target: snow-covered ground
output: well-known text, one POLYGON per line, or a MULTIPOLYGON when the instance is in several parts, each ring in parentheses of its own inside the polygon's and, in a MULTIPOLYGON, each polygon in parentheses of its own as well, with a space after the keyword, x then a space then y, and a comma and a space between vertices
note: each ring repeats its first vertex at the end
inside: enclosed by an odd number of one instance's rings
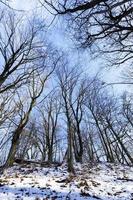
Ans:
POLYGON ((0 178, 0 200, 54 200, 58 199, 63 200, 86 200, 84 199, 93 200, 99 199, 106 200, 133 200, 133 167, 129 167, 125 166, 108 164, 99 164, 95 166, 91 169, 87 165, 75 166, 75 175, 68 174, 65 167, 51 168, 42 168, 38 166, 30 165, 26 166, 22 165, 17 165, 9 169, 4 171, 4 173, 0 178))

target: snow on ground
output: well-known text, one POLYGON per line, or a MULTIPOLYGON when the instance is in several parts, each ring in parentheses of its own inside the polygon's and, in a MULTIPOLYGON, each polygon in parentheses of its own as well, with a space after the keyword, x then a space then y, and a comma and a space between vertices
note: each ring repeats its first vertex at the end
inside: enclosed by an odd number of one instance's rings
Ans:
POLYGON ((122 166, 120 165, 115 165, 107 163, 108 164, 99 164, 91 169, 86 165, 77 165, 75 168, 75 175, 68 174, 65 167, 61 167, 43 168, 38 166, 28 165, 16 165, 13 167, 4 171, 0 178, 0 200, 60 200, 86 200, 84 199, 91 200, 101 199, 104 200, 133 200, 133 167, 122 166))

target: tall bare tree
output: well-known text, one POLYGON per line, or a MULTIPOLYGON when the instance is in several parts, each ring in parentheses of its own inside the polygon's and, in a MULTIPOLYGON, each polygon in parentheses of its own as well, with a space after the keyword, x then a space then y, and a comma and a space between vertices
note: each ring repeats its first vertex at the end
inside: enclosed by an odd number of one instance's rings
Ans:
POLYGON ((43 93, 45 84, 55 69, 59 60, 59 57, 55 58, 54 59, 52 55, 52 61, 49 55, 47 58, 49 61, 46 60, 46 57, 42 58, 44 59, 43 61, 38 63, 39 62, 35 63, 38 64, 42 67, 40 68, 36 68, 36 65, 32 67, 35 69, 31 75, 29 84, 27 85, 28 89, 28 91, 27 98, 28 98, 29 95, 29 100, 27 99, 28 107, 26 109, 25 107, 25 103, 21 97, 20 95, 19 99, 19 103, 17 103, 20 119, 16 128, 13 132, 13 133, 10 150, 9 149, 9 153, 5 166, 11 166, 13 163, 15 159, 15 155, 17 150, 17 148, 21 134, 23 131, 29 120, 29 117, 32 111, 36 104, 38 99, 41 95, 43 93), (50 63, 50 67, 49 65, 50 63))
POLYGON ((0 67, 0 93, 3 93, 4 91, 14 89, 15 87, 19 87, 23 84, 27 82, 28 77, 29 77, 33 70, 32 65, 46 56, 45 52, 42 47, 44 46, 43 42, 39 38, 40 31, 42 30, 42 25, 37 25, 34 19, 27 23, 23 16, 18 16, 12 11, 13 12, 8 12, 4 11, 2 18, 0 22, 1 35, 0 36, 0 56, 1 60, 0 67))
MULTIPOLYGON (((48 162, 50 165, 53 161, 54 149, 54 147, 56 143, 56 136, 58 129, 58 120, 60 112, 61 106, 60 98, 58 93, 55 91, 53 91, 45 100, 41 106, 40 105, 39 111, 40 115, 40 119, 42 126, 42 132, 43 136, 41 136, 45 139, 40 139, 39 141, 41 142, 43 149, 42 155, 46 155, 43 157, 42 156, 42 161, 45 161, 46 158, 48 162)), ((39 134, 38 137, 39 139, 39 134)))

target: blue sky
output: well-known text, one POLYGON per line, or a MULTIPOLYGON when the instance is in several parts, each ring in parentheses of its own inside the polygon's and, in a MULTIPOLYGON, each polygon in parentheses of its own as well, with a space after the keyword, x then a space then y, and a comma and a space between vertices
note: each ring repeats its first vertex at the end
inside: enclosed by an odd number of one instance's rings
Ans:
MULTIPOLYGON (((83 53, 76 49, 68 34, 67 33, 66 34, 62 21, 57 24, 53 26, 53 25, 49 27, 48 36, 55 46, 62 49, 63 47, 63 50, 70 53, 71 51, 72 58, 76 63, 80 63, 80 65, 84 68, 82 69, 90 75, 88 76, 94 76, 97 72, 101 71, 101 76, 105 82, 109 83, 114 82, 112 83, 121 81, 121 76, 122 78, 121 71, 124 69, 120 68, 117 68, 113 67, 109 70, 104 68, 106 63, 105 59, 96 58, 95 60, 90 59, 89 52, 83 53)), ((12 7, 19 10, 24 10, 26 15, 32 15, 33 12, 37 12, 39 16, 39 17, 44 18, 47 23, 49 24, 52 20, 52 16, 47 12, 43 9, 40 9, 40 5, 38 1, 39 0, 13 0, 11 4, 12 7)), ((115 85, 113 86, 116 92, 120 92, 128 88, 130 89, 131 86, 121 85, 115 85)))

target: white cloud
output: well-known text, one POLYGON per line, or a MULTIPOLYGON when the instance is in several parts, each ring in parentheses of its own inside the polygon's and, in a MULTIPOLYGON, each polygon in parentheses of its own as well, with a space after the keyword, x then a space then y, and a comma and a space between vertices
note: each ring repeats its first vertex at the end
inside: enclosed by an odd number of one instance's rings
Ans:
POLYGON ((12 1, 10 5, 15 9, 29 11, 35 9, 38 4, 38 0, 16 0, 12 1))

